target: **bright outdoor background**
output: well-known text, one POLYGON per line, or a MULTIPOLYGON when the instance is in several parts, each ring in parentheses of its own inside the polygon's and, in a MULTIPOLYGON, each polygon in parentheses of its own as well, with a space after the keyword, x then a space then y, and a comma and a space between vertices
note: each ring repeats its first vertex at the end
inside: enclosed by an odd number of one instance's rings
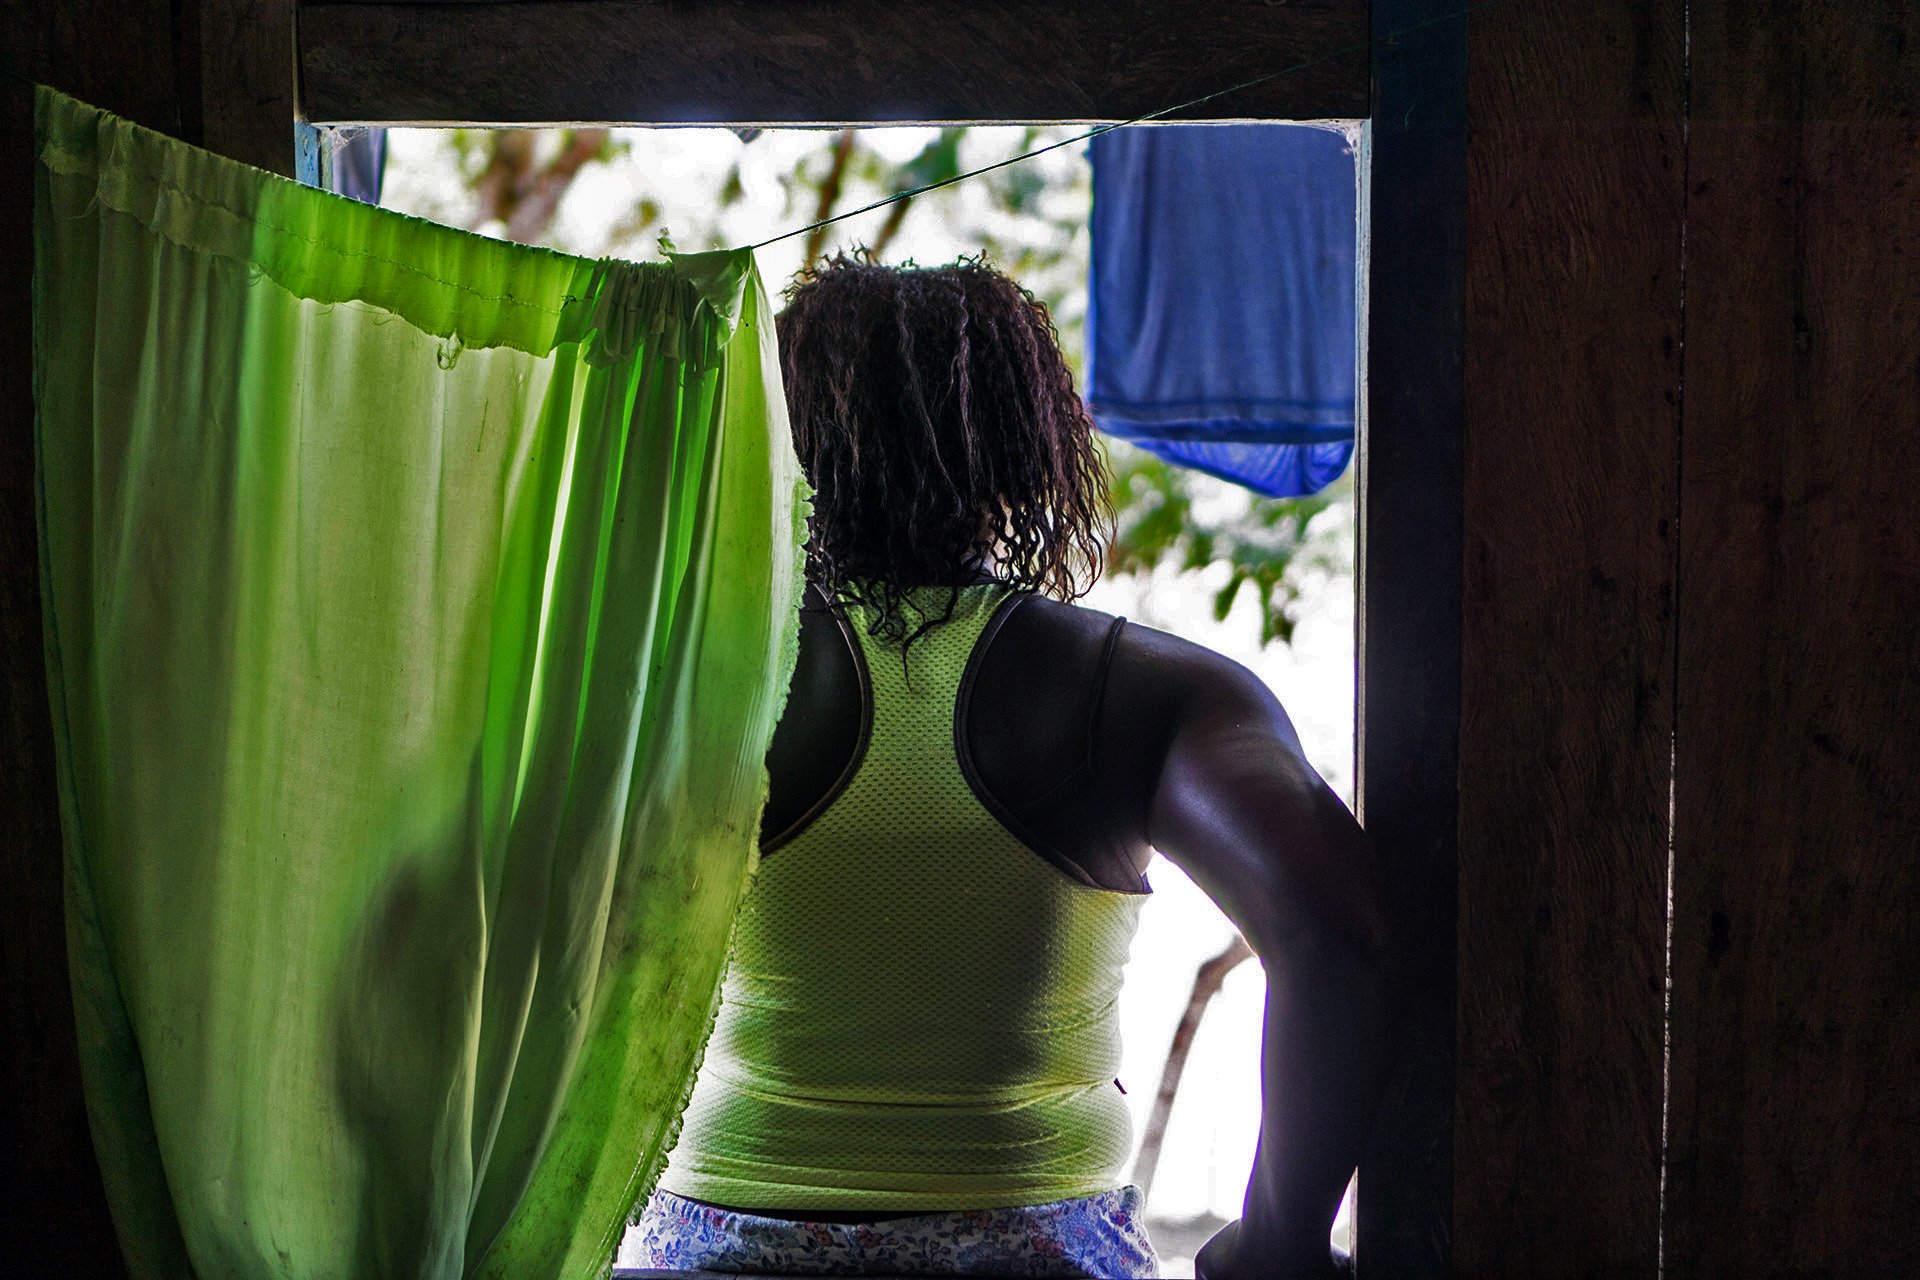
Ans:
MULTIPOLYGON (((391 130, 383 204, 435 220, 586 255, 650 259, 665 232, 680 251, 750 244, 897 192, 1074 136, 1068 128, 979 127, 735 132, 723 129, 529 131, 391 130)), ((1311 758, 1333 787, 1351 802, 1354 689, 1354 512, 1351 474, 1315 500, 1275 501, 1164 463, 1121 442, 1109 442, 1121 531, 1111 571, 1084 603, 1174 632, 1230 655, 1260 673, 1287 707, 1311 758)), ((1071 142, 1044 155, 763 248, 758 263, 776 294, 805 260, 864 244, 885 260, 935 264, 981 252, 1047 302, 1077 374, 1082 366, 1087 305, 1089 174, 1085 143, 1071 142)), ((1257 1136, 1259 1044, 1265 983, 1256 961, 1233 969, 1201 1025, 1186 1067, 1151 1190, 1149 1224, 1169 1275, 1191 1275, 1191 1250, 1239 1210, 1257 1136)), ((1160 859, 1123 993, 1124 1083, 1142 1137, 1175 1025, 1188 1003, 1198 965, 1233 942, 1235 930, 1175 867, 1160 859)))

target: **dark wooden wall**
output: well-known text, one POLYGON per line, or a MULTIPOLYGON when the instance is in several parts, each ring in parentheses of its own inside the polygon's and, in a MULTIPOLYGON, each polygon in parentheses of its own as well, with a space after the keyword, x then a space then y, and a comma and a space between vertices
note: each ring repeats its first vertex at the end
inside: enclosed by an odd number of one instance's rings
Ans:
POLYGON ((1661 0, 1505 5, 1476 20, 1470 41, 1466 360, 1465 516, 1455 1265, 1462 1276, 1653 1275, 1657 1261, 1675 501, 1682 298, 1683 80, 1681 8, 1661 0))
POLYGON ((1920 1276, 1920 6, 1885 0, 1834 5, 1812 0, 1692 0, 1692 104, 1688 169, 1685 411, 1679 455, 1680 591, 1667 1272, 1671 1275, 1920 1276))
POLYGON ((0 615, 0 735, 0 878, 7 886, 0 936, 0 981, 5 991, 4 1055, 0 1067, 0 1163, 6 1168, 0 1207, 11 1265, 30 1273, 108 1276, 123 1274, 85 1122, 67 987, 58 812, 42 655, 30 397, 32 100, 17 75, 45 78, 140 121, 184 135, 198 131, 197 106, 175 60, 175 18, 165 0, 136 4, 91 0, 58 4, 12 4, 0 22, 18 41, 7 49, 7 77, 0 87, 0 388, 0 615))
POLYGON ((1920 523, 1920 10, 1889 0, 1832 5, 1805 0, 1561 0, 1493 8, 1473 21, 1469 86, 1463 693, 1454 1265, 1460 1276, 1920 1276, 1920 523))
POLYGON ((1216 108, 1255 118, 1353 118, 1366 114, 1367 0, 1216 0, 1204 5, 1174 0, 842 0, 808 4, 790 0, 398 0, 304 0, 299 9, 301 98, 313 120, 334 123, 451 121, 505 124, 571 122, 795 124, 857 122, 1128 119, 1285 68, 1216 108))
MULTIPOLYGON (((1468 33, 1465 141, 1418 91, 1397 102, 1399 173, 1418 172, 1417 136, 1464 151, 1465 225, 1403 226, 1374 255, 1406 277, 1423 251, 1453 265, 1428 280, 1435 350, 1373 328, 1375 352, 1465 405, 1421 407, 1419 386, 1398 384, 1401 421, 1465 422, 1450 482, 1421 517, 1460 565, 1457 882, 1449 842, 1405 849, 1409 912, 1458 925, 1454 1039, 1424 1022, 1395 1130, 1378 1147, 1397 1172, 1362 1191, 1362 1264, 1385 1276, 1920 1276, 1920 559, 1920 14, 1897 0, 1511 0, 1476 11, 1468 33), (1450 1125, 1420 1085, 1454 1072, 1450 1125), (1448 297, 1464 308, 1464 342, 1446 346, 1448 297)), ((28 401, 31 98, 12 76, 0 82, 0 847, 3 1227, 13 1270, 111 1275, 119 1269, 79 1099, 63 957, 56 808, 41 663, 28 401)), ((4 70, 49 81, 136 120, 284 171, 290 167, 291 6, 266 0, 0 0, 4 70)), ((1369 683, 1372 748, 1433 806, 1432 769, 1393 748, 1450 723, 1446 697, 1405 694, 1448 680, 1444 655, 1369 683)), ((1402 647, 1421 611, 1375 599, 1362 625, 1402 647)), ((1426 564, 1416 530, 1376 541, 1401 567, 1426 564)), ((1422 829, 1379 788, 1370 821, 1422 829)), ((1454 981, 1443 956, 1427 956, 1430 995, 1454 981)), ((1453 56, 1438 35, 1400 50, 1453 56)))

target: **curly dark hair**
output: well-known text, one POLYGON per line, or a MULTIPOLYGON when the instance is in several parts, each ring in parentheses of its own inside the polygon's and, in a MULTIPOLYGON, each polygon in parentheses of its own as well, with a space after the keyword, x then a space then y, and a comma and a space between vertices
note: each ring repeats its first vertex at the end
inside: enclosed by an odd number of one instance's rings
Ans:
POLYGON ((1044 303, 980 258, 939 267, 883 266, 861 256, 837 255, 797 277, 777 325, 793 437, 800 461, 816 490, 807 554, 807 574, 835 599, 863 602, 873 611, 872 635, 909 642, 950 617, 961 585, 988 579, 1067 600, 1082 595, 1098 575, 1113 519, 1103 458, 1044 303), (935 616, 906 593, 918 586, 948 586, 945 608, 935 616))

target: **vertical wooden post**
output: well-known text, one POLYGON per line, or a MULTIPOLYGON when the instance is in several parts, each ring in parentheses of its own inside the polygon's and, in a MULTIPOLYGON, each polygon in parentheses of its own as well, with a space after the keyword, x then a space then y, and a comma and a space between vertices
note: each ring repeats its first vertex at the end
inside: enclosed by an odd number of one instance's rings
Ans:
POLYGON ((1681 474, 1680 708, 1676 753, 1671 1117, 1666 1275, 1920 1276, 1920 745, 1920 10, 1895 3, 1692 0, 1685 422, 1681 474))
POLYGON ((1374 0, 1371 22, 1372 96, 1366 187, 1363 399, 1360 462, 1357 809, 1385 859, 1408 972, 1416 977, 1399 1072, 1359 1176, 1356 1249, 1362 1276, 1417 1280, 1448 1275, 1453 1133, 1457 756, 1460 700, 1460 551, 1461 381, 1467 23, 1463 17, 1433 23, 1456 7, 1441 0, 1374 0))

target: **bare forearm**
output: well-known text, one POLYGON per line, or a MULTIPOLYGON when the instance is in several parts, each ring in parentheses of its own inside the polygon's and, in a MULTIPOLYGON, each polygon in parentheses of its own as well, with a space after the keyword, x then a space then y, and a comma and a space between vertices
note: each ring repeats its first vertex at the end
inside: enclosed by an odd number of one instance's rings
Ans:
POLYGON ((1364 831, 1303 755, 1282 709, 1256 677, 1232 667, 1195 680, 1154 787, 1148 833, 1154 845, 1172 856, 1235 922, 1262 961, 1268 980, 1262 1060, 1263 1108, 1259 1148, 1241 1219, 1209 1242, 1196 1260, 1203 1280, 1295 1280, 1328 1274, 1330 1225, 1373 1122, 1389 1075, 1396 1006, 1394 948, 1378 860, 1364 831))
POLYGON ((1262 1052, 1263 1107, 1260 1139, 1234 1254, 1260 1263, 1259 1275, 1310 1276, 1325 1273, 1331 1224, 1374 1119, 1390 1071, 1394 998, 1388 966, 1373 954, 1342 940, 1303 941, 1264 958, 1268 981, 1262 1052))

